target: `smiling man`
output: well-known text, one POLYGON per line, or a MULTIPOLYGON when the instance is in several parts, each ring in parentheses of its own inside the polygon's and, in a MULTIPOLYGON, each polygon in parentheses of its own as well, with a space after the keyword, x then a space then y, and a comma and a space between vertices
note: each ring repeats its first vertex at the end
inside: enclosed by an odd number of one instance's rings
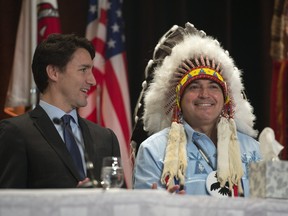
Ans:
POLYGON ((35 82, 40 93, 40 100, 35 109, 20 116, 0 121, 0 188, 71 188, 86 185, 95 185, 95 179, 99 181, 103 156, 120 156, 119 144, 114 132, 80 117, 77 113, 77 108, 87 106, 87 92, 97 83, 92 72, 95 51, 93 46, 87 39, 78 37, 76 35, 52 34, 48 38, 38 45, 33 56, 32 69, 35 82))
POLYGON ((153 58, 147 66, 146 70, 153 74, 153 78, 144 95, 144 103, 143 126, 149 137, 141 143, 135 160, 134 179, 134 189, 153 188, 159 188, 166 189, 170 192, 176 192, 197 195, 230 196, 249 196, 248 163, 259 160, 261 157, 258 142, 253 138, 257 133, 253 128, 254 117, 252 108, 248 101, 242 96, 243 87, 241 77, 241 72, 235 67, 233 59, 229 55, 214 38, 207 36, 203 31, 199 31, 188 22, 185 29, 177 26, 172 27, 160 40, 155 49, 153 58))

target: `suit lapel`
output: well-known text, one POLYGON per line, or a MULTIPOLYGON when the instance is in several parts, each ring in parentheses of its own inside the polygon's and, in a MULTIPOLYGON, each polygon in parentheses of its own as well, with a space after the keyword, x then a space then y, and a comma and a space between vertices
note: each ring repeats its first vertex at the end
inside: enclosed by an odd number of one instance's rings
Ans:
POLYGON ((70 155, 64 143, 54 125, 44 110, 38 104, 35 109, 30 112, 31 119, 33 120, 34 124, 38 129, 48 143, 55 151, 62 161, 71 172, 75 178, 79 181, 80 179, 79 175, 77 171, 70 155))
MULTIPOLYGON (((79 115, 78 118, 79 125, 81 129, 82 135, 84 142, 85 149, 84 150, 85 152, 88 156, 89 157, 84 159, 87 161, 89 160, 93 163, 94 167, 94 173, 93 171, 94 175, 96 171, 96 166, 99 162, 100 161, 96 161, 100 158, 96 149, 94 149, 96 145, 95 144, 92 138, 90 130, 88 126, 84 120, 79 115)), ((91 179, 90 173, 88 173, 88 177, 90 177, 91 179)))

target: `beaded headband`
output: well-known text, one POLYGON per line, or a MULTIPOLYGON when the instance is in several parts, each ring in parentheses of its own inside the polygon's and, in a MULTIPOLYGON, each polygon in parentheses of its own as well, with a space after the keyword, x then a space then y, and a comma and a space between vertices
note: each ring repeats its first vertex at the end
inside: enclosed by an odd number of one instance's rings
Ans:
MULTIPOLYGON (((195 80, 200 79, 208 79, 213 81, 219 84, 220 85, 223 92, 224 100, 225 100, 225 104, 229 102, 229 98, 227 90, 227 86, 225 81, 220 73, 220 72, 215 71, 217 70, 212 66, 212 67, 203 66, 199 66, 195 68, 190 71, 189 72, 190 67, 186 65, 188 64, 183 63, 185 69, 179 67, 179 71, 184 71, 188 70, 189 71, 185 73, 179 82, 176 87, 176 104, 180 109, 180 103, 182 95, 185 89, 189 84, 195 80)), ((190 60, 186 60, 186 61, 190 66, 195 67, 191 61, 190 60)), ((209 62, 208 57, 207 60, 209 62)), ((213 63, 214 65, 214 60, 213 63)))

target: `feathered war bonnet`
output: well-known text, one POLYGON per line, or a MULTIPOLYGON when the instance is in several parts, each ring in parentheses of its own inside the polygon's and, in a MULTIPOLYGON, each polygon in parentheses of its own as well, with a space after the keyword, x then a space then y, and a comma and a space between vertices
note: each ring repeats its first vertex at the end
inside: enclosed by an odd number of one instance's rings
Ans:
POLYGON ((175 25, 160 39, 154 51, 153 60, 150 60, 146 68, 146 72, 153 74, 153 78, 145 91, 143 96, 144 108, 143 118, 144 130, 150 135, 159 131, 167 127, 170 127, 164 162, 164 167, 161 180, 170 189, 174 184, 174 178, 178 179, 183 186, 185 182, 185 175, 187 164, 187 159, 186 146, 187 142, 185 132, 181 120, 181 111, 180 102, 182 94, 186 86, 194 80, 202 78, 210 79, 218 83, 222 87, 225 103, 217 128, 217 178, 222 188, 228 180, 230 189, 237 184, 240 194, 242 191, 240 180, 243 175, 240 150, 236 130, 255 137, 258 133, 253 128, 255 117, 253 114, 253 109, 242 93, 244 89, 241 78, 241 71, 235 67, 233 59, 229 55, 229 53, 222 48, 218 41, 195 28, 192 24, 186 22, 185 29, 175 25))

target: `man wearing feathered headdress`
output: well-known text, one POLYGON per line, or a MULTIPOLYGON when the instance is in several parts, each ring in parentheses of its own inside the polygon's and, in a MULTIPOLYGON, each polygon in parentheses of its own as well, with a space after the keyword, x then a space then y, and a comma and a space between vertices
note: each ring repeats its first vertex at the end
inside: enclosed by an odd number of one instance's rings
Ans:
POLYGON ((151 188, 153 184, 160 188, 165 188, 172 192, 180 189, 183 193, 199 195, 209 194, 217 196, 249 196, 248 163, 261 159, 259 144, 254 138, 258 133, 253 128, 255 118, 252 107, 243 94, 244 87, 241 78, 241 71, 235 67, 233 59, 229 55, 221 46, 217 40, 196 29, 193 25, 187 22, 185 29, 174 25, 160 40, 155 49, 153 59, 148 64, 146 69, 149 73, 151 80, 143 91, 143 115, 141 119, 143 130, 150 136, 141 143, 135 160, 134 179, 134 188, 151 188))

